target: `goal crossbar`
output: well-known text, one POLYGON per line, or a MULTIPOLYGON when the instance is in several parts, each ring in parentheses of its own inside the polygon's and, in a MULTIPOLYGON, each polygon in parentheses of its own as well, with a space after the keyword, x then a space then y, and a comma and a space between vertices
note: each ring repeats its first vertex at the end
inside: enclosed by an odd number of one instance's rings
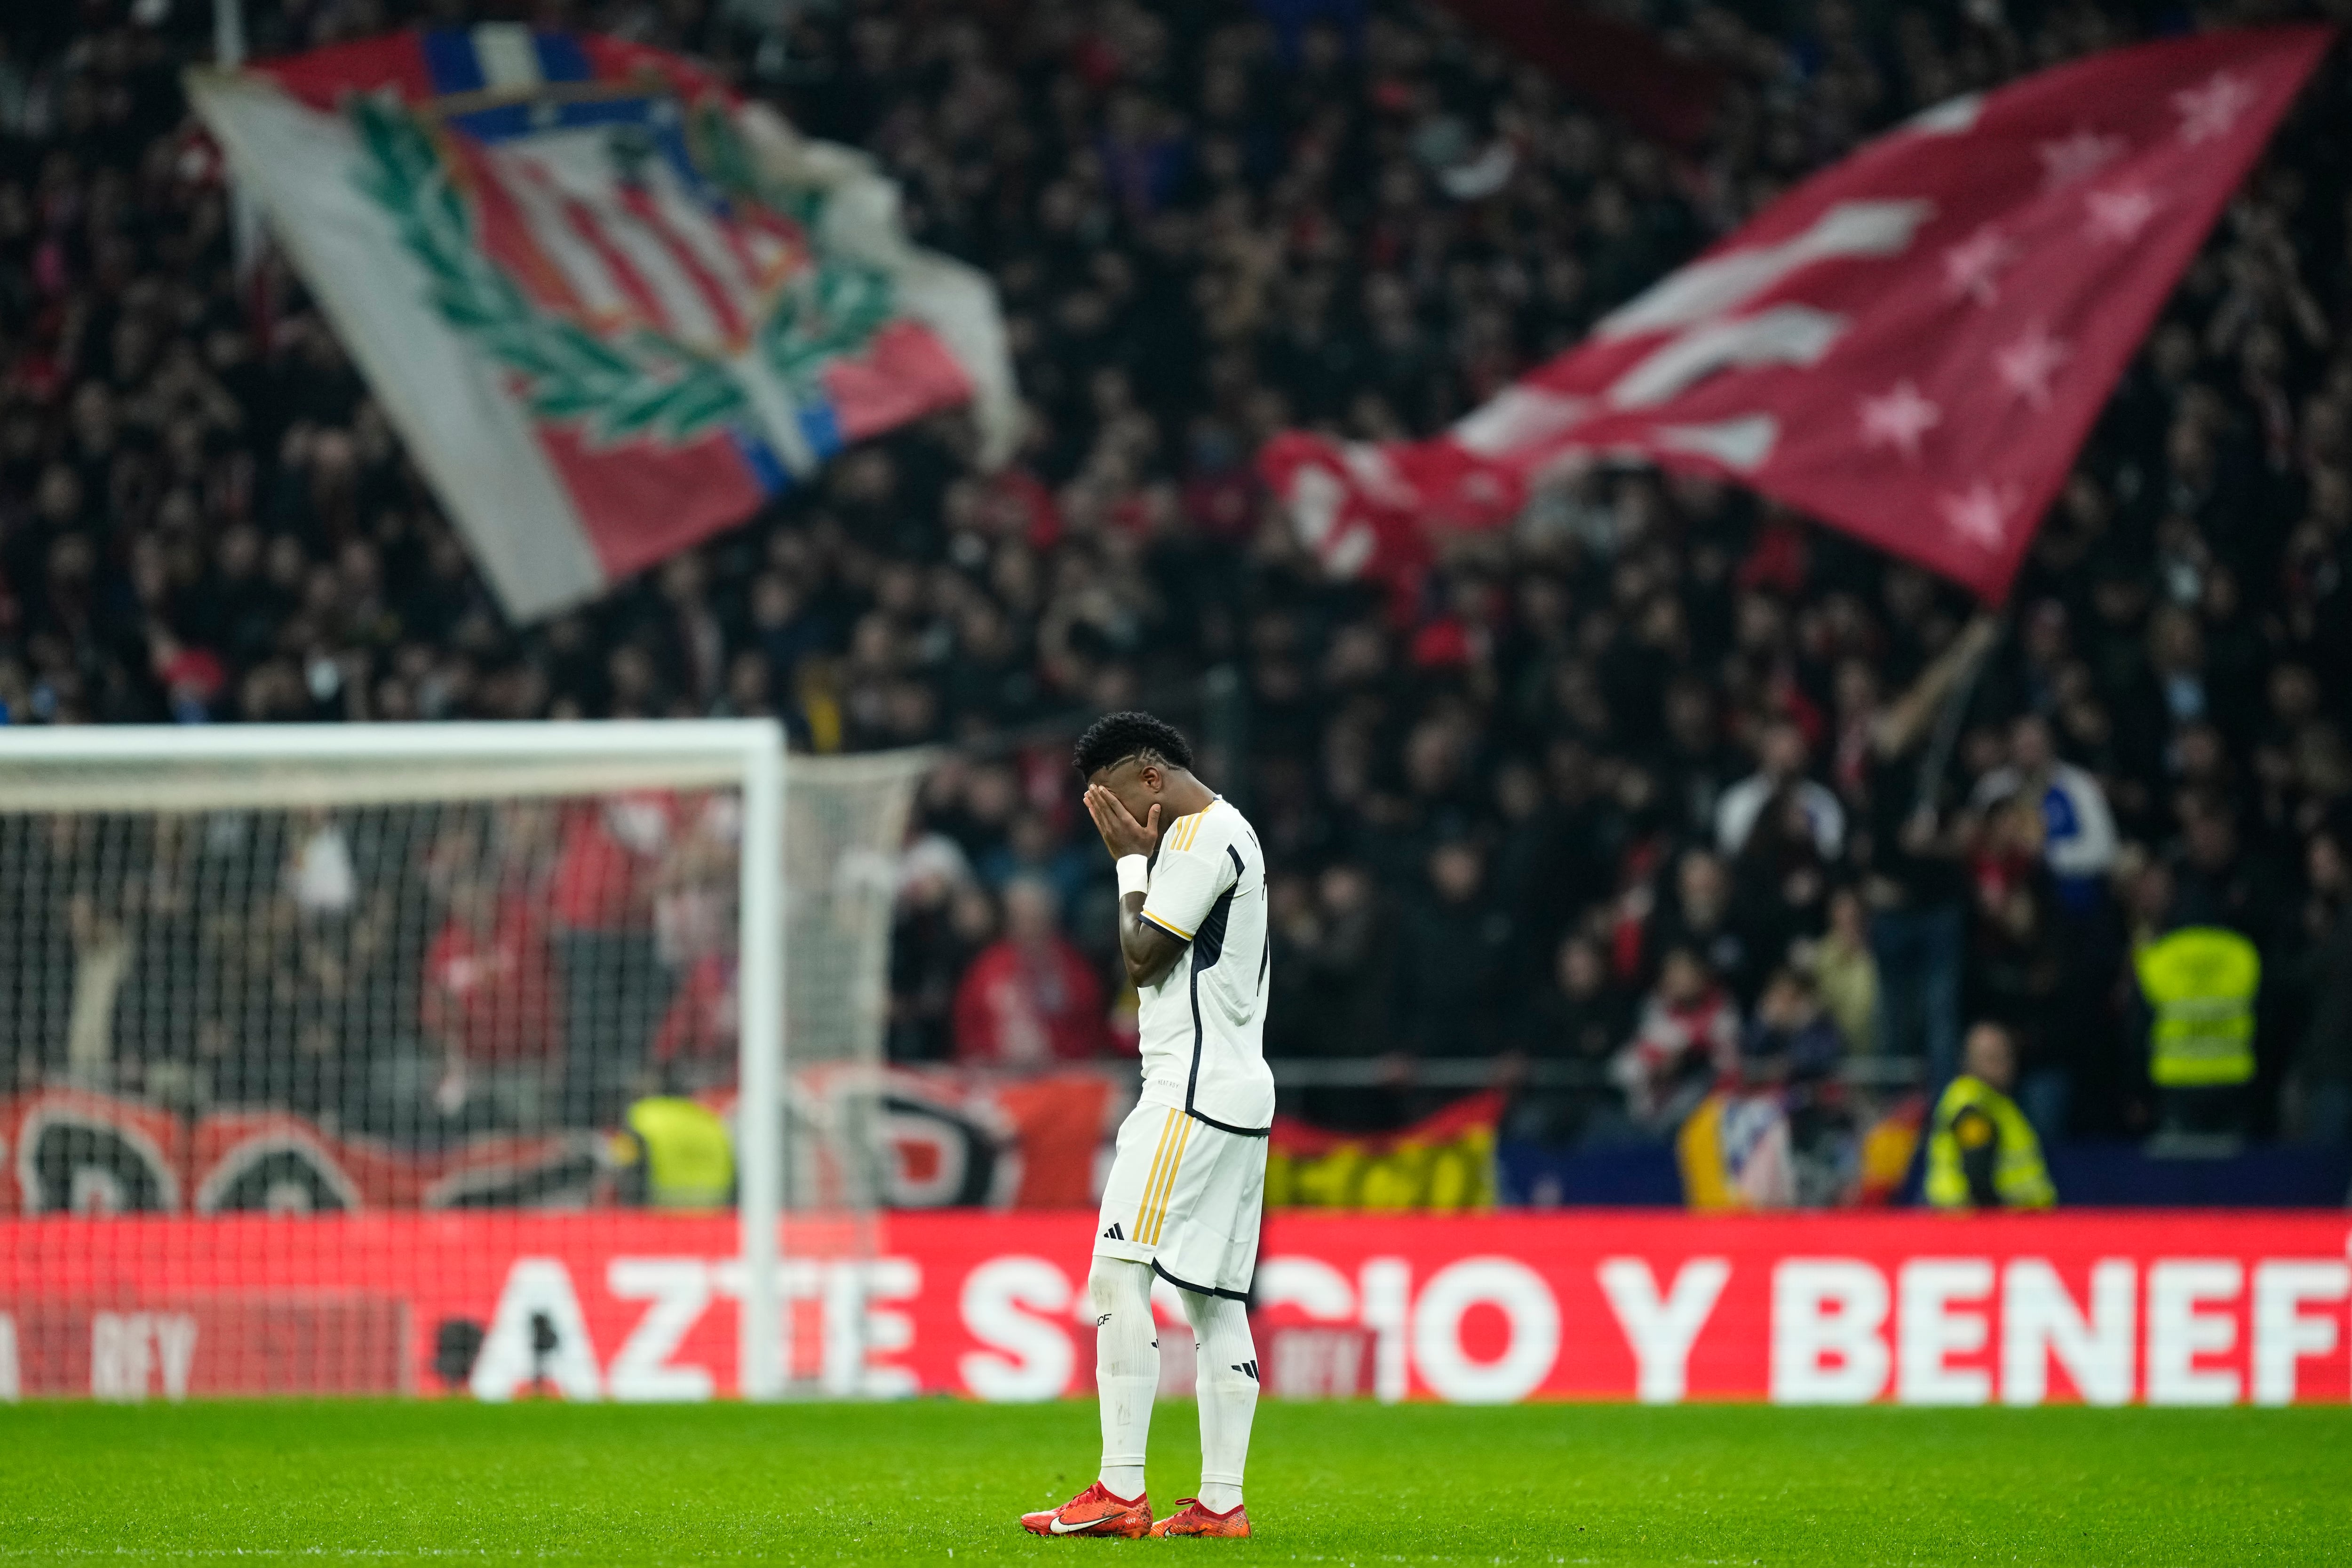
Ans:
POLYGON ((0 812, 210 811, 279 807, 407 804, 458 793, 474 799, 516 799, 655 788, 730 787, 742 784, 755 758, 782 746, 780 728, 767 720, 656 721, 529 723, 483 721, 387 725, 97 726, 0 729, 0 812))

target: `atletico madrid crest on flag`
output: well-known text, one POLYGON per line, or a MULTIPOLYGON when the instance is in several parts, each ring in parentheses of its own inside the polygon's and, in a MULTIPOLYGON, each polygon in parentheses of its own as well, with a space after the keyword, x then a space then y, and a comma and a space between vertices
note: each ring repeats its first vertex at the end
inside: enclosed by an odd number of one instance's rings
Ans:
POLYGON ((193 74, 194 101, 469 541, 511 613, 527 618, 578 598, 742 518, 848 443, 948 406, 973 405, 985 458, 1001 455, 1010 437, 1012 384, 992 293, 979 274, 908 244, 898 226, 896 190, 857 153, 807 141, 682 59, 614 40, 487 25, 325 49, 238 74, 193 74))

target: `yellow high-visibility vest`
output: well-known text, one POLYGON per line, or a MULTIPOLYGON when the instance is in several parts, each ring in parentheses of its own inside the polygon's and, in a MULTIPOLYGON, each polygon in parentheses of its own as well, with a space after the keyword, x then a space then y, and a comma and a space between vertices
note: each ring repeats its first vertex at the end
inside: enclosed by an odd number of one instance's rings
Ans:
POLYGON ((2254 944, 2240 933, 2220 927, 2184 927, 2138 949, 2133 956, 2139 985, 2153 1016, 2149 1039, 2151 1079, 2168 1089, 2244 1084, 2254 1076, 2255 1001, 2261 980, 2261 961, 2254 944))
POLYGON ((2053 1207, 2057 1198, 2032 1127, 2011 1099, 1979 1079, 1963 1073, 1946 1089, 1935 1110, 1929 1139, 1924 1195, 1931 1205, 1941 1208, 1968 1208, 1973 1204, 1963 1156, 1990 1139, 1995 1144, 1993 1184, 1999 1204, 2005 1208, 2032 1209, 2053 1207))
POLYGON ((656 1097, 636 1100, 626 1112, 626 1124, 640 1144, 646 1165, 646 1203, 654 1207, 679 1209, 719 1208, 730 1203, 734 1179, 731 1142, 727 1126, 719 1115, 698 1102, 681 1098, 656 1097))

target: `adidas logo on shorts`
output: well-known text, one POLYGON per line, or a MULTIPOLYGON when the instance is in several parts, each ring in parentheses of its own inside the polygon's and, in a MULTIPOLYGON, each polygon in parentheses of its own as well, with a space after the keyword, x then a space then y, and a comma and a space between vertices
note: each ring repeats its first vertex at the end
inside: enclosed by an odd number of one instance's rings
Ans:
POLYGON ((1102 1239, 1126 1240, 1121 1226, 1115 1222, 1102 1233, 1102 1239))

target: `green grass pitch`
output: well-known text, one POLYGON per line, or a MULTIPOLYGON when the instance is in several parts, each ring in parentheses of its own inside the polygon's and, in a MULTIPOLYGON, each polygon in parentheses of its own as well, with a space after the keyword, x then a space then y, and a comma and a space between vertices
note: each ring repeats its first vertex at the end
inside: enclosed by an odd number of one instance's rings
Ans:
MULTIPOLYGON (((126 1408, 50 1405, 0 1408, 0 1562, 161 1561, 252 1557, 616 1564, 734 1562, 974 1564, 1074 1555, 1135 1564, 1163 1554, 1235 1554, 1267 1563, 2304 1564, 2352 1562, 2352 1413, 2342 1409, 2191 1411, 1661 1409, 1564 1404, 1493 1409, 1265 1404, 1258 1415, 1249 1495, 1258 1536, 1248 1542, 1035 1541, 1019 1532, 1015 1514, 1061 1500, 1090 1478, 1097 1442, 1091 1404, 1012 1407, 928 1402, 890 1405, 637 1407, 439 1404, 248 1404, 126 1408)), ((1164 1514, 1198 1477, 1193 1406, 1162 1405, 1152 1443, 1151 1493, 1164 1514)))

